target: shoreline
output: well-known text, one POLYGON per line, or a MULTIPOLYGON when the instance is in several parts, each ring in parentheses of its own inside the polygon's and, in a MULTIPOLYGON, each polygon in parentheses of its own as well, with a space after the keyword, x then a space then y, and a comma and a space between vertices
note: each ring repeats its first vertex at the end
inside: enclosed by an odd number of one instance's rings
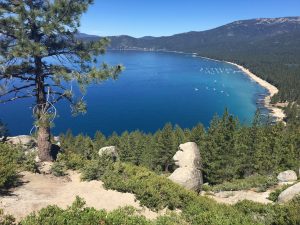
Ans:
POLYGON ((283 121, 286 116, 283 109, 279 108, 276 104, 272 104, 271 102, 271 98, 276 94, 279 92, 278 88, 266 81, 259 77, 253 73, 248 69, 238 64, 231 62, 223 60, 219 60, 201 56, 198 56, 202 58, 219 62, 224 62, 232 65, 237 67, 239 69, 258 84, 267 90, 269 94, 264 98, 264 106, 269 110, 271 115, 276 119, 276 122, 283 122, 283 121))
POLYGON ((253 80, 268 91, 269 93, 264 99, 264 106, 268 109, 269 109, 271 114, 275 119, 276 117, 276 122, 283 121, 283 120, 286 116, 283 110, 274 104, 271 103, 271 98, 276 94, 279 92, 278 88, 271 84, 254 74, 248 69, 242 66, 232 62, 224 61, 222 61, 235 66, 241 70, 253 80))
MULTIPOLYGON (((207 57, 201 56, 196 53, 189 53, 178 51, 171 51, 160 49, 156 50, 142 49, 126 49, 125 51, 129 50, 138 51, 146 51, 174 53, 181 54, 187 54, 191 55, 205 59, 220 62, 224 62, 231 65, 235 66, 251 79, 253 80, 259 85, 267 90, 269 94, 265 96, 264 101, 264 107, 269 110, 271 115, 275 118, 276 122, 283 122, 283 120, 286 116, 286 115, 283 110, 284 109, 279 108, 276 104, 271 104, 271 98, 276 94, 279 92, 278 88, 266 81, 259 77, 253 73, 248 69, 242 66, 235 63, 223 60, 219 60, 207 57)), ((116 49, 111 49, 114 50, 118 50, 116 49)))

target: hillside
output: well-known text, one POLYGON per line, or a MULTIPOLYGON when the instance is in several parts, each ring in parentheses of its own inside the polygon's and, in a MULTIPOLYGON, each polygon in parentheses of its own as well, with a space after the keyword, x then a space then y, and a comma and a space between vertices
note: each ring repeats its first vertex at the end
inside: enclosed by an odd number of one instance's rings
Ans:
MULTIPOLYGON (((159 50, 180 51, 190 53, 196 53, 202 56, 214 58, 222 60, 232 61, 247 67, 259 76, 277 86, 280 90, 279 94, 272 99, 275 101, 300 101, 300 81, 299 77, 300 71, 300 17, 285 17, 287 18, 264 19, 257 19, 238 21, 213 29, 199 32, 195 31, 162 37, 148 37, 136 38, 124 35, 120 36, 110 36, 111 42, 110 49, 132 49, 159 50)), ((83 39, 96 41, 97 37, 93 36, 84 35, 83 39)))

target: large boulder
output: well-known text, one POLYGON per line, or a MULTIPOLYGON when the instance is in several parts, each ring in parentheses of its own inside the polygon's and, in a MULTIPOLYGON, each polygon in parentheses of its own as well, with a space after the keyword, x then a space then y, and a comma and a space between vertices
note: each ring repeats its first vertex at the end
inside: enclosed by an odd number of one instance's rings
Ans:
POLYGON ((176 183, 177 183, 190 190, 199 191, 203 183, 203 179, 201 169, 202 169, 201 164, 201 158, 199 149, 196 143, 192 142, 188 142, 179 146, 179 149, 173 157, 173 159, 178 167, 169 177, 169 179, 176 183))
POLYGON ((280 203, 284 203, 289 201, 293 199, 294 197, 299 196, 300 196, 300 182, 298 183, 293 185, 282 192, 278 197, 278 202, 280 203))
POLYGON ((297 180, 297 176, 296 172, 295 172, 292 170, 289 170, 279 173, 279 176, 278 174, 277 179, 281 182, 288 182, 295 181, 297 180))
POLYGON ((119 159, 118 150, 116 146, 108 146, 101 148, 98 153, 100 157, 104 155, 108 155, 111 156, 114 161, 117 161, 119 159))

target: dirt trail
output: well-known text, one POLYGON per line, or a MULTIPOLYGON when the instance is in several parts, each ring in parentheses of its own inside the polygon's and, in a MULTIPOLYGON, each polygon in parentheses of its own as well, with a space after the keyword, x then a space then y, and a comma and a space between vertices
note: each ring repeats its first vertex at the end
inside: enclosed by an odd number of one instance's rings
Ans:
POLYGON ((24 184, 12 190, 9 195, 0 196, 0 208, 3 208, 6 213, 14 215, 18 220, 26 216, 32 212, 37 211, 49 205, 56 205, 60 207, 65 208, 71 204, 77 195, 85 199, 87 206, 96 208, 97 209, 105 209, 109 211, 126 206, 132 206, 142 211, 140 213, 150 219, 156 218, 158 214, 146 208, 140 207, 139 202, 135 201, 135 197, 133 194, 125 193, 121 193, 116 191, 104 189, 102 181, 81 182, 79 173, 73 171, 69 171, 69 176, 64 178, 55 177, 51 175, 35 174, 27 172, 21 173, 22 177, 21 179, 24 184))
MULTIPOLYGON (((5 213, 14 215, 14 216, 18 221, 32 212, 37 211, 49 205, 56 205, 62 208, 65 208, 73 203, 77 195, 85 199, 87 206, 96 208, 97 209, 104 209, 111 211, 120 207, 131 206, 139 210, 139 213, 149 219, 153 219, 160 215, 165 213, 165 209, 158 213, 154 212, 145 207, 141 207, 138 201, 135 200, 135 195, 128 193, 123 193, 111 190, 106 190, 103 186, 103 182, 99 181, 82 182, 80 179, 80 175, 78 172, 68 171, 69 175, 66 177, 56 177, 52 175, 36 174, 28 172, 22 172, 21 175, 23 184, 16 188, 12 189, 10 193, 6 195, 0 195, 0 208, 3 208, 5 213)), ((245 191, 227 191, 216 193, 213 195, 206 195, 204 191, 202 194, 215 200, 220 203, 233 204, 245 199, 266 204, 271 202, 267 198, 271 190, 258 193, 251 190, 247 190, 245 191)))
POLYGON ((213 195, 206 195, 209 197, 215 200, 220 203, 231 204, 235 204, 240 201, 244 200, 248 200, 264 204, 272 203, 273 202, 267 199, 271 191, 269 190, 265 192, 256 192, 252 190, 243 190, 241 191, 224 191, 217 193, 216 193, 213 195))

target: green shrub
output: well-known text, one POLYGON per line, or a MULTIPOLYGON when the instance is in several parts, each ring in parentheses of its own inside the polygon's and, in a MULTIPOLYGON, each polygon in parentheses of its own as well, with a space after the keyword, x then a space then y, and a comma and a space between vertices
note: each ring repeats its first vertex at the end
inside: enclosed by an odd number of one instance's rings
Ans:
POLYGON ((13 225, 17 224, 15 222, 15 218, 13 216, 9 215, 5 215, 3 209, 0 209, 0 225, 13 225))
POLYGON ((276 189, 272 192, 270 194, 268 198, 270 200, 274 202, 276 202, 278 199, 278 197, 281 193, 282 192, 287 189, 287 188, 291 186, 292 185, 285 184, 287 185, 283 185, 282 187, 276 189))
POLYGON ((211 191, 211 186, 207 184, 203 184, 201 187, 202 192, 203 191, 207 191, 205 192, 211 191))
POLYGON ((36 153, 32 152, 32 153, 25 154, 24 150, 23 150, 18 147, 3 143, 0 143, 0 188, 8 188, 17 184, 18 180, 18 172, 23 171, 38 172, 38 167, 36 162, 35 161, 36 153))
POLYGON ((54 162, 51 168, 51 171, 54 176, 64 176, 68 173, 66 173, 67 168, 64 161, 58 161, 54 162))
POLYGON ((182 210, 183 219, 190 224, 207 224, 222 225, 226 224, 230 225, 234 224, 238 225, 243 224, 255 224, 251 218, 244 215, 231 206, 221 205, 206 197, 198 196, 195 192, 189 191, 171 181, 164 176, 160 176, 152 172, 145 168, 122 163, 117 163, 103 175, 102 180, 104 183, 105 187, 124 192, 134 193, 137 199, 143 205, 154 210, 159 210, 165 208, 182 210))
POLYGON ((165 215, 163 215, 157 218, 155 222, 155 225, 187 225, 191 224, 189 223, 184 219, 182 215, 174 212, 170 212, 172 213, 168 213, 165 215))
POLYGON ((35 159, 37 154, 33 152, 27 154, 22 157, 22 168, 27 171, 29 171, 35 173, 39 172, 37 163, 36 163, 35 159))
POLYGON ((8 145, 0 143, 0 188, 8 188, 12 186, 16 185, 17 181, 18 181, 17 177, 17 170, 18 166, 17 161, 19 153, 18 154, 17 150, 8 145))
POLYGON ((261 204, 246 200, 237 203, 234 207, 244 214, 246 216, 250 216, 259 223, 269 225, 300 225, 300 197, 299 197, 283 205, 279 204, 261 204))
POLYGON ((273 186, 278 183, 276 178, 271 176, 254 175, 248 177, 244 179, 236 179, 229 182, 225 182, 221 184, 216 185, 207 187, 205 188, 213 192, 228 191, 248 190, 252 188, 256 188, 256 190, 260 192, 262 191, 266 191, 266 189, 273 186))
POLYGON ((142 216, 135 215, 135 210, 130 207, 123 208, 115 210, 109 213, 104 210, 97 210, 93 208, 84 207, 85 203, 83 199, 77 197, 74 203, 69 207, 65 210, 61 209, 56 206, 49 206, 41 210, 37 213, 34 213, 22 220, 20 224, 23 225, 35 225, 39 224, 48 225, 60 224, 69 225, 85 225, 99 225, 103 224, 108 225, 149 225, 154 224, 149 221, 142 216))
POLYGON ((81 170, 82 174, 81 173, 81 178, 84 180, 89 180, 87 181, 94 180, 99 180, 106 171, 107 169, 108 171, 111 166, 112 168, 113 162, 111 156, 105 155, 104 155, 96 159, 90 160, 86 160, 86 164, 84 166, 81 170))
POLYGON ((234 207, 244 214, 245 216, 249 216, 259 223, 262 224, 273 224, 276 216, 276 214, 274 206, 270 204, 262 204, 247 200, 243 200, 234 205, 234 207))
POLYGON ((65 166, 66 164, 67 169, 75 170, 79 170, 83 168, 86 163, 87 160, 86 159, 85 160, 83 156, 76 153, 71 152, 67 152, 65 153, 59 153, 56 161, 64 162, 65 166))
POLYGON ((300 196, 298 196, 298 197, 287 203, 283 205, 279 205, 277 204, 275 208, 275 216, 273 224, 276 225, 299 225, 300 223, 300 196))
POLYGON ((111 170, 107 170, 105 174, 103 175, 102 180, 107 188, 114 189, 123 192, 130 192, 135 194, 137 198, 141 203, 149 208, 156 210, 162 209, 168 207, 169 209, 182 208, 184 204, 190 201, 197 196, 196 193, 186 191, 180 186, 175 184, 163 176, 159 176, 145 168, 141 167, 134 166, 130 164, 116 163, 111 170))

